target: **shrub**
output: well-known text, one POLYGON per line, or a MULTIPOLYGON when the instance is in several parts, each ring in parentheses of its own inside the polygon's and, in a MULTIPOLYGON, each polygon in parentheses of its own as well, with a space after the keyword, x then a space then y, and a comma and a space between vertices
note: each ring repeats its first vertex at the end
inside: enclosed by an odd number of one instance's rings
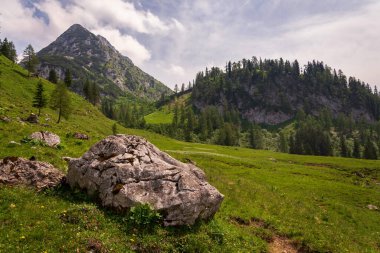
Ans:
POLYGON ((127 220, 129 226, 135 228, 139 230, 151 230, 153 229, 160 223, 162 216, 149 205, 147 204, 138 204, 130 209, 130 211, 127 220))

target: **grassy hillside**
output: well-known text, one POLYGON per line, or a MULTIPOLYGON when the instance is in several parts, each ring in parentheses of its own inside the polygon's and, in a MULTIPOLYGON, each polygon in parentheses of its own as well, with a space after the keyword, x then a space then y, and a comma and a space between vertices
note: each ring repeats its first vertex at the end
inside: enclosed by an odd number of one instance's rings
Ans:
POLYGON ((175 106, 178 105, 179 109, 182 106, 186 108, 188 106, 190 98, 190 93, 186 93, 186 94, 181 95, 172 99, 163 105, 157 110, 149 114, 144 117, 147 124, 153 125, 158 124, 156 125, 163 124, 172 124, 173 120, 175 106))
MULTIPOLYGON (((128 129, 118 126, 119 132, 141 135, 176 158, 185 161, 193 161, 206 172, 209 182, 226 195, 220 210, 211 222, 198 224, 190 228, 159 228, 155 231, 143 234, 127 225, 122 216, 100 207, 81 193, 64 188, 42 193, 20 187, 10 187, 0 186, 0 252, 84 252, 95 248, 110 252, 279 252, 287 248, 301 248, 307 252, 380 252, 380 212, 366 208, 370 204, 380 207, 380 161, 374 161, 338 158, 301 156, 239 148, 181 142, 143 130, 128 129)), ((98 110, 77 95, 72 94, 75 110, 69 120, 56 124, 56 112, 44 108, 41 123, 49 126, 36 125, 20 122, 17 118, 26 118, 34 109, 30 107, 37 79, 27 79, 25 71, 0 56, 0 114, 12 118, 10 123, 0 122, 0 158, 10 155, 28 157, 34 155, 39 160, 50 162, 62 170, 66 171, 66 165, 61 156, 79 157, 95 142, 110 134, 113 122, 104 117, 98 110), (18 142, 25 136, 37 130, 47 130, 59 134, 62 140, 62 148, 56 149, 26 143, 19 145, 9 145, 10 140, 18 142), (72 132, 81 132, 90 135, 90 141, 79 141, 69 137, 72 132)), ((48 93, 55 87, 44 80, 44 85, 48 93)))

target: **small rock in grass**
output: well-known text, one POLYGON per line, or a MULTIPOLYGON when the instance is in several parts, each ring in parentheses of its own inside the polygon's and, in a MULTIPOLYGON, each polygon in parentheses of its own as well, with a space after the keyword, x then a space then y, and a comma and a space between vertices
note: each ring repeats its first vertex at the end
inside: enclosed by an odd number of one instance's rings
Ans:
POLYGON ((75 133, 74 133, 73 137, 77 139, 86 140, 90 139, 89 138, 89 136, 85 134, 77 132, 75 133))
POLYGON ((5 116, 0 116, 0 121, 8 123, 11 122, 11 119, 5 116))
POLYGON ((42 141, 43 142, 48 146, 53 147, 57 147, 60 143, 60 137, 57 135, 53 133, 46 131, 41 131, 39 132, 35 132, 30 135, 29 138, 36 140, 42 141))
POLYGON ((9 147, 12 147, 22 145, 19 143, 14 141, 10 141, 8 144, 9 147))
POLYGON ((36 114, 32 113, 31 113, 25 121, 27 121, 27 122, 35 124, 38 123, 38 116, 36 114))
POLYGON ((370 210, 379 210, 379 208, 377 206, 370 204, 366 206, 368 207, 367 208, 370 210))

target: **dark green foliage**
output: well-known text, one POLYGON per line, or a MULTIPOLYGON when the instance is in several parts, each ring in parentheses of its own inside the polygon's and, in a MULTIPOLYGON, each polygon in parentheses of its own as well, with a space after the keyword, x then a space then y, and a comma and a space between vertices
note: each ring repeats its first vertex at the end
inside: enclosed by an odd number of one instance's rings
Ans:
POLYGON ((329 132, 323 130, 322 124, 315 119, 311 117, 307 117, 305 121, 301 121, 298 128, 296 129, 295 136, 294 144, 291 151, 296 154, 315 155, 329 156, 332 155, 332 147, 329 132))
POLYGON ((58 80, 57 74, 55 70, 54 69, 50 69, 48 79, 49 81, 55 84, 57 84, 58 80))
POLYGON ((12 41, 8 41, 8 40, 6 37, 2 42, 0 39, 0 54, 2 54, 3 55, 14 63, 17 61, 17 55, 15 47, 12 41))
POLYGON ((138 229, 141 232, 148 231, 152 231, 161 221, 162 216, 148 205, 149 204, 139 204, 137 205, 132 207, 128 215, 127 222, 130 227, 138 229))
POLYGON ((83 92, 84 96, 86 99, 87 100, 94 105, 96 105, 100 103, 100 92, 98 87, 95 82, 90 82, 87 78, 83 86, 83 92))
POLYGON ((378 159, 377 149, 375 145, 372 140, 367 140, 364 151, 363 157, 366 159, 371 159, 373 160, 378 159))
POLYGON ((32 106, 36 108, 38 108, 38 116, 40 115, 41 109, 45 107, 47 103, 42 82, 40 80, 37 85, 36 91, 33 99, 33 103, 32 106))
POLYGON ((101 109, 104 115, 111 119, 115 118, 114 108, 114 104, 113 100, 105 98, 105 99, 102 100, 101 109))
POLYGON ((71 106, 71 102, 70 95, 65 84, 61 82, 59 82, 56 86, 51 95, 50 102, 50 108, 55 109, 53 110, 58 110, 58 118, 57 123, 59 123, 62 117, 66 119, 68 119, 69 115, 70 115, 72 110, 71 106))
POLYGON ((25 50, 24 51, 24 55, 25 59, 24 60, 25 66, 28 71, 29 77, 30 75, 30 74, 35 72, 36 67, 38 63, 38 58, 37 58, 35 53, 33 47, 29 44, 25 50))
POLYGON ((64 84, 65 83, 67 87, 70 87, 72 83, 72 75, 70 69, 66 69, 64 80, 64 84))
POLYGON ((280 138, 279 143, 279 151, 284 153, 288 153, 289 151, 289 146, 288 141, 284 133, 282 132, 280 132, 279 135, 280 138))
POLYGON ((340 153, 342 157, 347 157, 351 156, 349 154, 348 148, 346 142, 346 138, 342 135, 340 138, 340 145, 341 151, 340 153))
POLYGON ((354 158, 361 158, 360 145, 358 139, 355 138, 354 141, 353 154, 352 154, 354 158))
POLYGON ((352 77, 347 80, 342 71, 336 72, 322 62, 314 61, 308 63, 301 73, 298 61, 291 63, 282 59, 276 60, 267 59, 258 61, 254 56, 251 60, 244 59, 238 62, 228 62, 225 72, 216 67, 199 72, 196 77, 191 99, 192 105, 199 109, 207 106, 225 104, 237 110, 244 119, 252 108, 264 110, 268 113, 276 113, 281 112, 294 117, 301 107, 306 114, 318 115, 319 108, 328 107, 323 111, 327 127, 331 122, 332 117, 331 112, 336 104, 342 107, 340 112, 348 115, 354 110, 359 110, 368 114, 371 119, 380 120, 380 97, 372 92, 368 85, 352 77))
POLYGON ((115 122, 112 126, 112 131, 113 135, 116 135, 118 133, 117 129, 117 125, 115 122))
POLYGON ((191 107, 187 109, 187 117, 185 129, 185 140, 187 141, 191 141, 192 139, 192 138, 191 134, 193 133, 195 125, 195 118, 194 113, 191 107))
POLYGON ((229 146, 234 146, 240 144, 238 143, 239 139, 239 132, 237 128, 233 124, 229 123, 225 123, 223 127, 219 130, 218 141, 217 139, 217 144, 229 146))
POLYGON ((249 132, 248 139, 249 137, 249 144, 251 148, 258 149, 262 149, 263 147, 263 136, 262 131, 260 126, 253 124, 255 125, 251 125, 249 132))

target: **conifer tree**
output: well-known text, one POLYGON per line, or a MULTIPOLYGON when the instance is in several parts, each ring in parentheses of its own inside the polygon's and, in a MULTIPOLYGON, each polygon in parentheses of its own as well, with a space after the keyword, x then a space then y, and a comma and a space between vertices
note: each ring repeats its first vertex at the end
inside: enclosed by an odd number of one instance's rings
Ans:
POLYGON ((57 74, 55 70, 54 69, 50 69, 48 79, 51 83, 57 84, 58 80, 57 74))
POLYGON ((26 68, 28 71, 28 76, 30 76, 30 73, 34 73, 35 71, 35 69, 38 63, 38 58, 37 58, 35 53, 33 47, 29 44, 25 50, 24 51, 25 62, 26 68))
POLYGON ((179 89, 177 84, 175 84, 174 91, 176 94, 178 93, 179 89))
POLYGON ((349 157, 348 150, 345 137, 342 135, 340 138, 340 145, 341 151, 340 149, 341 153, 340 151, 342 157, 349 157))
POLYGON ((373 142, 371 140, 367 140, 365 147, 364 153, 363 156, 366 159, 370 159, 374 160, 378 159, 377 151, 375 146, 373 142))
POLYGON ((66 69, 64 80, 64 84, 65 83, 67 87, 70 87, 72 83, 72 76, 70 70, 71 69, 66 69))
POLYGON ((178 120, 179 114, 178 116, 179 112, 178 103, 175 103, 174 112, 172 123, 173 127, 175 127, 175 129, 178 125, 178 124, 179 118, 178 120))
POLYGON ((40 116, 41 109, 45 107, 47 102, 45 97, 43 85, 41 80, 40 80, 37 85, 37 87, 33 101, 32 107, 38 108, 38 116, 40 116))
POLYGON ((61 119, 61 117, 68 119, 69 116, 71 112, 71 102, 70 95, 65 84, 59 81, 55 88, 51 94, 50 107, 55 110, 58 110, 58 118, 57 123, 59 123, 61 119))
POLYGON ((15 47, 12 41, 8 41, 8 40, 6 37, 2 43, 0 40, 0 54, 2 54, 3 55, 14 63, 17 61, 17 54, 15 48, 15 47))
POLYGON ((354 158, 361 158, 360 149, 360 145, 358 139, 355 138, 354 142, 353 153, 354 154, 352 154, 354 158))
POLYGON ((88 79, 87 78, 83 86, 83 92, 85 99, 89 101, 90 99, 90 83, 88 79))

